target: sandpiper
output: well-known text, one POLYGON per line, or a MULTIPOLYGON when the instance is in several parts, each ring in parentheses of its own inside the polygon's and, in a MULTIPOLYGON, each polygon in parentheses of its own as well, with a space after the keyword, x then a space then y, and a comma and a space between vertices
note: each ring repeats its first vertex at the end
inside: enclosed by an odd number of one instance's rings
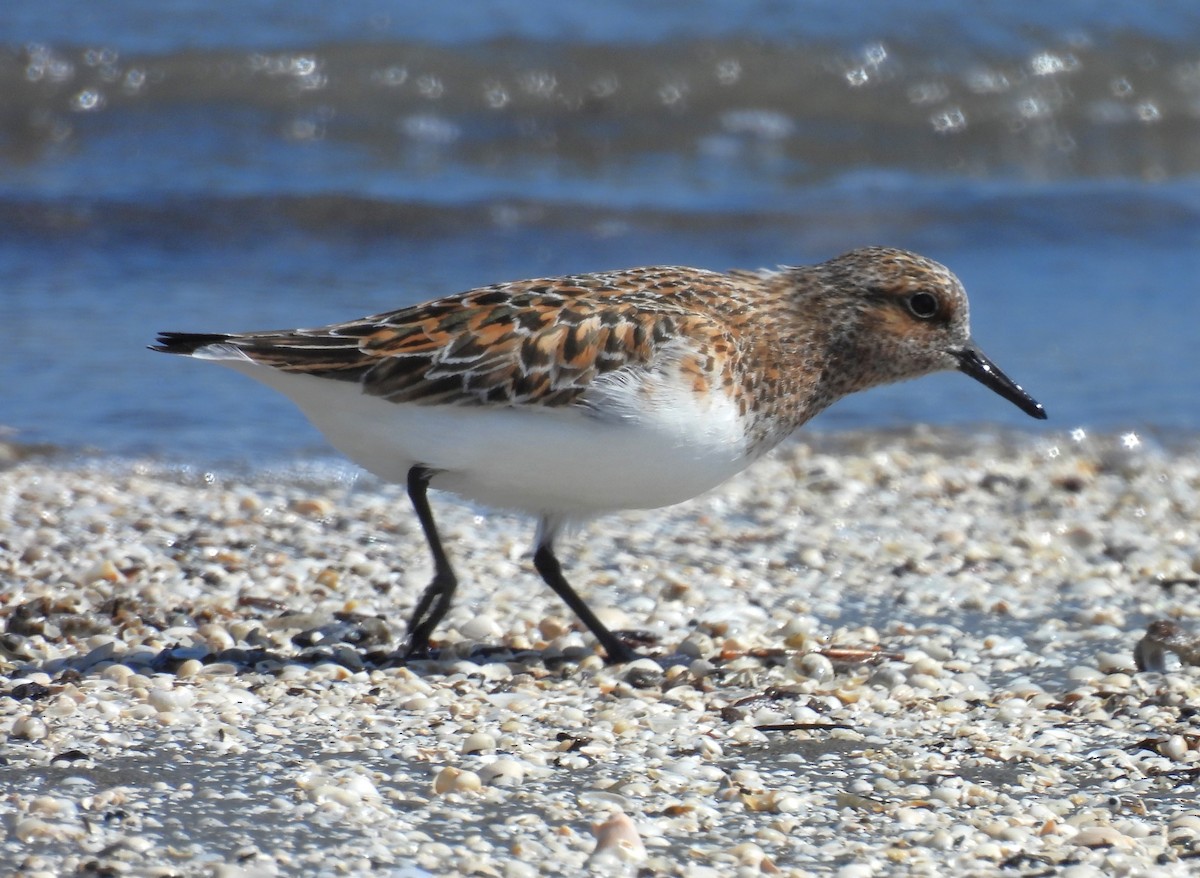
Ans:
POLYGON ((953 273, 933 260, 900 249, 861 248, 814 266, 722 273, 687 267, 652 267, 502 283, 349 322, 311 329, 220 334, 162 333, 154 350, 222 362, 286 394, 337 449, 380 478, 405 484, 431 552, 435 571, 409 620, 406 659, 428 656, 432 632, 450 608, 457 581, 426 496, 432 486, 484 504, 523 511, 538 519, 533 561, 538 573, 590 629, 612 663, 634 660, 638 653, 603 625, 564 578, 554 544, 566 524, 605 512, 672 505, 705 492, 742 470, 831 403, 851 392, 954 368, 978 380, 1034 418, 1046 418, 1043 407, 985 356, 970 338, 966 292, 953 273))

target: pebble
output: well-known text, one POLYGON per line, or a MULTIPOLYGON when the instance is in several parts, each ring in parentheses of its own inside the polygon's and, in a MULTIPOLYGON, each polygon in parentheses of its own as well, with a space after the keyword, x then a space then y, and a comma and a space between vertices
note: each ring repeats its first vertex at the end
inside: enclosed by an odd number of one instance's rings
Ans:
POLYGON ((1182 760, 1187 756, 1190 751, 1188 740, 1181 735, 1172 735, 1159 746, 1159 750, 1164 756, 1177 761, 1182 760))
POLYGON ((1132 847, 1135 843, 1134 839, 1112 827, 1113 826, 1088 826, 1081 829, 1072 839, 1075 844, 1085 847, 1132 847))
POLYGON ((491 617, 487 615, 479 615, 458 626, 458 630, 462 637, 470 641, 481 642, 498 640, 502 633, 502 629, 499 624, 491 617))
POLYGON ((553 641, 568 635, 572 630, 572 625, 565 619, 558 616, 548 616, 539 621, 537 628, 541 637, 547 641, 553 641))
POLYGON ((626 863, 640 863, 646 859, 646 849, 634 821, 624 812, 616 812, 603 822, 594 826, 592 831, 596 837, 596 845, 588 863, 591 868, 602 866, 605 862, 626 863))
POLYGON ((494 761, 482 766, 478 773, 481 780, 485 785, 494 786, 516 786, 522 783, 525 776, 525 768, 518 762, 510 758, 499 758, 494 761))
POLYGON ((460 769, 452 766, 446 768, 439 772, 435 779, 433 787, 435 793, 441 795, 451 791, 458 792, 477 792, 483 787, 483 780, 479 774, 473 771, 460 769))
POLYGON ((22 716, 13 721, 11 735, 15 738, 30 741, 40 741, 46 738, 48 734, 47 724, 40 718, 32 716, 22 716))
POLYGON ((149 704, 160 712, 181 710, 191 706, 195 700, 194 692, 180 686, 179 688, 156 688, 151 690, 147 697, 149 704))
POLYGON ((803 677, 820 682, 824 682, 833 679, 835 674, 832 662, 826 657, 818 653, 808 653, 801 658, 797 664, 797 670, 803 677))
POLYGON ((460 751, 464 754, 492 751, 495 750, 497 745, 495 737, 490 734, 483 732, 477 732, 467 737, 464 741, 460 751))

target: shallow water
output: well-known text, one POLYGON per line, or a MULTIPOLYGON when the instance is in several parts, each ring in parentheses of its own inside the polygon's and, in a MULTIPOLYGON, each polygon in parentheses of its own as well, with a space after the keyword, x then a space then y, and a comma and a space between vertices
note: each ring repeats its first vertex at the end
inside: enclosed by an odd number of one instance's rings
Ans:
POLYGON ((926 3, 917 11, 878 1, 851 15, 830 5, 712 2, 655 6, 615 3, 584 13, 550 3, 477 3, 418 14, 383 4, 256 4, 217 18, 199 4, 176 5, 170 17, 142 2, 109 3, 104 14, 49 2, 0 12, 0 326, 1 422, 23 441, 218 460, 287 458, 325 448, 290 405, 238 375, 146 352, 156 330, 230 330, 316 324, 379 311, 496 280, 653 263, 745 268, 816 261, 865 243, 912 247, 950 264, 972 291, 976 336, 986 351, 1045 404, 1052 420, 1039 425, 958 375, 860 394, 816 420, 813 429, 877 428, 916 421, 961 425, 989 421, 1026 430, 1123 429, 1194 432, 1200 425, 1200 369, 1193 351, 1200 235, 1200 16, 1192 4, 983 4, 926 3))

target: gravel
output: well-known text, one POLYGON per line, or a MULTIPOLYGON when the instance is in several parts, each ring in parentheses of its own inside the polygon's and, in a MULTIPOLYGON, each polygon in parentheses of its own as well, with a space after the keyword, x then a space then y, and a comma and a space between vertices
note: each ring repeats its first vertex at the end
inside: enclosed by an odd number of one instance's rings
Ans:
POLYGON ((7 449, 0 475, 0 873, 194 876, 652 874, 691 876, 811 875, 1190 875, 1200 854, 1200 672, 1186 639, 1200 629, 1200 449, 1154 445, 1132 437, 968 435, 921 431, 821 437, 785 447, 715 493, 667 510, 618 514, 590 523, 560 551, 566 572, 608 625, 640 630, 648 660, 606 668, 590 640, 531 569, 532 522, 434 496, 435 511, 464 586, 436 638, 437 660, 401 664, 404 620, 432 570, 404 493, 339 465, 310 463, 283 470, 205 472, 160 462, 73 458, 7 449), (1169 649, 1147 649, 1146 630, 1170 633, 1169 649))

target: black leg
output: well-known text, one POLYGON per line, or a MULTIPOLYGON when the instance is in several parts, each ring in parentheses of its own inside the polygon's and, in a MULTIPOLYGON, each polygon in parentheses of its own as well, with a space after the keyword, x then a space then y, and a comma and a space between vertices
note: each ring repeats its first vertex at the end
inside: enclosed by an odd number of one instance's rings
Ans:
POLYGON ((414 466, 408 471, 407 490, 429 546, 435 566, 434 578, 421 596, 408 624, 408 645, 404 655, 406 659, 425 657, 429 651, 429 641, 431 634, 450 608, 457 580, 441 542, 426 494, 433 472, 422 466, 414 466))
POLYGON ((562 574, 561 566, 553 552, 552 546, 547 542, 538 546, 534 555, 535 567, 544 580, 583 622, 594 635, 606 651, 606 661, 610 664, 626 663, 639 659, 640 655, 617 637, 603 625, 571 587, 562 574))

